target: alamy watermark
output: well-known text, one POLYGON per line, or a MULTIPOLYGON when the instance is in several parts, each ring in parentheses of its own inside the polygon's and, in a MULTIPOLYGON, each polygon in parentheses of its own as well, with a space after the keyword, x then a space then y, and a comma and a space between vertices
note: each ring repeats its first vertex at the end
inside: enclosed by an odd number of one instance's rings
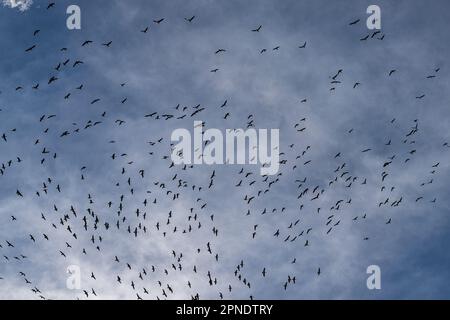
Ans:
POLYGON ((366 25, 369 30, 375 30, 373 29, 380 30, 381 28, 381 10, 379 6, 377 5, 371 5, 367 7, 366 13, 371 15, 367 18, 366 25))
POLYGON ((377 265, 370 265, 369 267, 368 265, 366 272, 369 276, 367 279, 366 283, 367 287, 370 291, 375 289, 380 290, 381 288, 381 268, 377 265))
POLYGON ((66 285, 67 289, 72 290, 80 290, 81 288, 81 270, 80 266, 76 265, 72 265, 68 266, 66 271, 67 271, 68 276, 66 280, 66 285))
POLYGON ((81 28, 81 10, 79 6, 77 5, 71 5, 67 8, 66 13, 70 15, 67 19, 66 21, 66 25, 69 30, 80 30, 81 28))
POLYGON ((261 164, 260 175, 276 175, 279 169, 279 129, 270 129, 270 135, 268 129, 257 129, 251 128, 245 129, 226 129, 224 135, 221 130, 212 128, 203 131, 203 121, 194 121, 193 138, 190 131, 184 128, 177 129, 172 132, 171 137, 171 142, 179 142, 172 146, 171 159, 175 165, 186 164, 205 164, 209 165, 218 164, 254 164, 261 164))

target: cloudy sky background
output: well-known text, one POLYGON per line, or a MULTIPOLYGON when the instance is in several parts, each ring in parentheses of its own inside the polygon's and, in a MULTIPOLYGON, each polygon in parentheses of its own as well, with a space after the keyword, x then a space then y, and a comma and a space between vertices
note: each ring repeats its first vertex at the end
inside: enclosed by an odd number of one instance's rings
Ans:
POLYGON ((0 298, 40 299, 31 289, 37 286, 46 299, 86 299, 82 291, 66 289, 67 265, 79 265, 82 272, 82 289, 106 299, 164 298, 158 280, 175 291, 168 298, 189 298, 198 292, 201 299, 235 298, 278 299, 372 299, 449 298, 450 270, 448 201, 450 149, 443 144, 450 141, 449 125, 448 18, 449 3, 445 1, 380 1, 383 39, 358 40, 372 32, 365 26, 367 1, 133 1, 56 1, 55 7, 47 10, 47 1, 34 1, 28 10, 0 7, 0 93, 0 134, 5 133, 8 141, 0 140, 0 162, 8 166, 0 178, 0 298), (206 121, 206 128, 246 128, 248 115, 253 115, 255 128, 280 128, 281 158, 287 161, 269 192, 248 205, 243 197, 267 188, 257 166, 245 166, 244 172, 254 172, 247 180, 238 174, 242 166, 199 166, 186 170, 169 168, 170 134, 175 128, 192 128, 194 119, 206 121), (68 31, 65 10, 71 3, 81 6, 82 30, 68 31), (379 264, 382 274, 382 290, 366 289, 366 267, 379 264), (350 175, 359 179, 348 189, 342 180, 329 188, 328 183, 336 177, 335 169, 345 162, 350 175), (190 107, 184 120, 145 118, 150 113, 182 115, 174 109, 177 104, 190 107), (81 220, 89 207, 100 219, 98 230, 94 230, 91 216, 87 233, 81 220), (182 234, 192 207, 203 227, 192 222, 193 232, 182 234), (116 230, 117 210, 122 193, 126 221, 116 230), (172 270, 172 250, 182 254, 183 271, 172 270), (149 230, 136 236, 125 231, 129 224, 133 229, 141 222, 149 230), (245 263, 239 274, 251 282, 250 290, 233 273, 242 259, 245 263), (389 196, 391 202, 403 197, 400 207, 377 206, 389 196), (327 217, 333 214, 339 223, 327 236, 327 217), (310 229, 295 242, 282 242, 286 236, 310 229), (315 185, 326 191, 318 200, 310 201, 315 185), (338 199, 351 200, 351 204, 342 204, 339 211, 329 211, 338 199), (166 189, 181 193, 177 202, 166 196, 166 189), (337 85, 329 84, 338 69, 344 69, 337 85), (188 116, 198 104, 207 109, 194 117, 188 116), (174 175, 188 183, 189 188, 178 188, 174 175), (294 125, 304 118, 305 132, 297 132, 294 125), (418 131, 413 137, 405 138, 418 119, 418 131), (296 283, 282 288, 288 277, 296 276, 296 283), (58 72, 53 68, 67 59, 71 61, 58 72), (213 188, 207 189, 213 169, 216 175, 213 188), (393 154, 397 156, 387 169, 382 166, 393 154), (208 270, 219 284, 208 285, 208 270), (65 213, 72 217, 66 224, 58 224, 65 213), (103 123, 84 130, 89 120, 103 123), (52 74, 60 78, 54 84, 46 85, 52 74), (307 187, 310 193, 300 200, 296 197, 307 187), (66 230, 68 223, 78 236, 77 240, 66 230), (143 281, 138 276, 143 267, 148 271, 143 281), (295 180, 308 179, 299 190, 295 180), (82 66, 71 67, 75 60, 85 61, 82 66), (153 183, 158 181, 166 184, 164 191, 153 183), (382 171, 390 173, 383 184, 381 178, 382 171), (301 222, 292 229, 287 227, 299 218, 301 222), (173 213, 170 225, 166 226, 169 210, 173 213), (222 54, 213 54, 219 47, 228 50, 222 54), (191 185, 202 186, 202 191, 192 191, 191 185), (42 191, 42 182, 48 185, 48 195, 42 191), (210 242, 213 254, 207 253, 206 242, 210 242), (41 115, 57 115, 39 122, 41 115), (146 142, 164 139, 153 147, 146 142), (253 227, 258 224, 256 238, 252 239, 253 227), (77 210, 77 219, 70 212, 71 205, 77 210), (24 51, 36 43, 36 48, 28 54, 24 51), (216 238, 211 231, 214 226, 220 231, 216 238), (126 181, 132 179, 133 196, 126 181), (166 18, 159 26, 151 21, 166 18), (362 19, 357 25, 348 26, 355 19, 362 19), (110 49, 100 45, 112 40, 110 49), (196 15, 191 24, 183 19, 196 15), (145 169, 145 178, 139 176, 139 169, 145 169), (260 33, 250 32, 262 24, 260 33), (102 226, 107 221, 111 226, 108 231, 102 226), (261 274, 264 267, 268 273, 264 279, 261 274), (82 48, 84 40, 94 41, 82 48), (59 137, 66 129, 71 135, 59 137), (243 178, 242 188, 234 187, 243 178), (41 154, 44 146, 51 154, 41 154), (279 228, 280 238, 272 237, 279 228), (26 284, 21 271, 32 284, 26 284), (148 33, 139 32, 149 25, 148 33), (74 89, 83 83, 83 91, 74 89), (98 280, 89 278, 92 271, 98 280), (25 197, 15 195, 19 189, 25 197), (307 153, 296 159, 309 146, 307 153))

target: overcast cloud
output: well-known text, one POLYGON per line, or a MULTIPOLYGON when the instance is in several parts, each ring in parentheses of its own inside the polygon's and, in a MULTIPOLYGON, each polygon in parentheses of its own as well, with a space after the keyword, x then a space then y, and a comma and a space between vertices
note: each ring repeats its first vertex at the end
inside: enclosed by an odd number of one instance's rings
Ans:
POLYGON ((4 165, 0 179, 0 298, 47 299, 137 299, 167 298, 189 299, 198 293, 201 299, 246 299, 371 299, 448 298, 450 273, 449 232, 450 148, 449 116, 450 80, 447 60, 450 55, 448 24, 449 1, 377 1, 381 9, 381 33, 366 29, 366 8, 374 1, 205 1, 97 1, 59 1, 49 9, 47 1, 22 1, 17 8, 8 0, 0 10, 0 135, 0 162, 4 165), (177 128, 193 129, 194 120, 205 121, 205 128, 246 128, 250 121, 254 128, 280 129, 280 175, 261 177, 258 165, 171 166, 170 135, 177 128), (66 29, 66 8, 73 3, 81 7, 82 30, 66 29), (80 265, 82 290, 66 289, 67 266, 80 265), (381 266, 381 290, 368 290, 366 283, 368 265, 381 266), (191 117, 196 105, 206 109, 191 117), (59 78, 49 85, 51 76, 59 78))

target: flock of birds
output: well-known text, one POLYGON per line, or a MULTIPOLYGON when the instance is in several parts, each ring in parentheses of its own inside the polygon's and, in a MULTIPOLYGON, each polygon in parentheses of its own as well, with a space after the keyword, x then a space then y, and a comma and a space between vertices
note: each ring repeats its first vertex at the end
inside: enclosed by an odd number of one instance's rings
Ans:
MULTIPOLYGON (((208 177, 195 183, 190 172, 196 168, 192 165, 175 166, 171 161, 170 152, 173 145, 167 137, 157 137, 146 143, 150 149, 143 152, 150 160, 149 167, 137 166, 135 160, 136 154, 127 154, 125 146, 118 141, 108 140, 111 152, 106 156, 98 154, 103 167, 111 166, 111 188, 118 190, 119 194, 85 194, 86 203, 71 202, 66 189, 68 182, 56 174, 51 177, 43 177, 40 185, 31 192, 29 187, 17 186, 14 197, 32 207, 35 200, 45 198, 52 205, 39 215, 40 225, 32 226, 36 231, 25 234, 15 234, 15 241, 0 234, 0 284, 7 280, 2 272, 8 265, 17 271, 16 276, 37 298, 46 299, 59 298, 46 293, 46 288, 41 287, 39 278, 33 278, 21 268, 52 243, 57 249, 59 263, 69 263, 73 257, 95 260, 99 257, 110 260, 115 272, 108 275, 99 270, 88 270, 89 278, 78 292, 77 298, 102 298, 102 284, 96 284, 100 273, 104 281, 113 282, 116 290, 125 290, 127 298, 146 299, 169 299, 180 296, 177 292, 190 292, 185 298, 199 299, 203 297, 202 290, 215 290, 217 299, 233 298, 236 291, 250 299, 259 298, 253 293, 254 283, 270 280, 272 276, 279 273, 276 266, 262 265, 256 270, 247 266, 246 258, 235 252, 235 268, 228 270, 231 280, 214 271, 214 266, 222 263, 220 248, 214 243, 232 227, 216 223, 225 212, 212 212, 207 198, 224 179, 220 168, 204 166, 197 169, 208 177), (167 243, 163 259, 154 261, 149 258, 145 263, 133 262, 136 247, 129 247, 127 252, 119 251, 114 244, 115 236, 127 237, 139 246, 146 242, 167 243), (165 175, 151 170, 151 165, 157 161, 165 167, 165 175), (200 237, 202 246, 189 246, 191 237, 200 237), (54 199, 66 197, 66 204, 57 205, 54 199), (182 252, 176 241, 188 244, 182 252), (180 208, 179 203, 192 203, 180 208)), ((439 177, 440 162, 429 163, 429 174, 415 190, 398 190, 390 180, 392 165, 401 170, 415 159, 421 148, 415 145, 421 133, 419 118, 406 125, 399 123, 397 135, 386 139, 382 145, 360 146, 360 154, 369 154, 380 148, 391 154, 378 166, 371 169, 379 178, 361 176, 355 171, 348 156, 342 151, 331 154, 327 160, 335 166, 324 173, 330 178, 325 182, 317 182, 309 173, 314 165, 326 171, 326 167, 310 159, 315 145, 291 144, 280 148, 280 172, 273 176, 260 176, 258 166, 244 166, 234 169, 234 176, 227 176, 232 183, 226 187, 231 192, 241 195, 241 203, 236 203, 242 214, 234 220, 240 224, 249 224, 249 236, 243 235, 243 241, 255 241, 264 234, 274 240, 281 250, 288 244, 298 244, 299 252, 315 245, 312 236, 330 237, 344 223, 360 223, 370 218, 367 213, 352 211, 352 191, 372 185, 379 189, 380 202, 373 204, 389 213, 406 202, 428 202, 431 206, 437 199, 424 197, 420 188, 431 184, 439 177), (278 184, 292 183, 295 195, 290 202, 272 208, 259 206, 262 200, 277 192, 278 184), (318 224, 314 226, 305 224, 304 215, 313 215, 318 224), (277 215, 279 224, 268 224, 263 221, 269 215, 277 215), (245 218, 257 216, 259 223, 248 223, 245 218)), ((117 130, 128 125, 127 120, 109 118, 109 110, 105 110, 95 119, 82 124, 72 123, 61 131, 58 113, 43 114, 33 122, 40 131, 39 136, 28 136, 31 154, 40 154, 34 165, 55 167, 60 158, 57 145, 48 144, 58 138, 63 143, 73 143, 85 131, 109 125, 117 130)), ((220 119, 225 122, 233 113, 228 99, 214 107, 177 105, 170 109, 142 114, 142 118, 151 123, 160 121, 177 128, 177 121, 184 119, 191 121, 204 117, 220 119)), ((62 59, 53 65, 47 81, 28 84, 19 83, 12 89, 18 95, 27 90, 38 93, 44 86, 50 90, 63 77, 70 82, 70 76, 87 63, 81 58, 72 58, 68 47, 61 47, 62 59)), ((0 164, 0 179, 4 179, 13 171, 20 170, 26 161, 20 155, 15 155, 0 164)), ((84 192, 94 174, 87 164, 80 167, 77 183, 79 192, 84 192)), ((283 275, 284 281, 272 280, 274 285, 287 291, 298 284, 300 275, 293 273, 283 275)), ((42 31, 38 29, 30 34, 33 44, 24 47, 23 52, 31 59, 38 59, 33 53, 40 48, 39 37, 42 31)), ((337 69, 329 74, 330 91, 337 91, 343 84, 344 69, 337 69)), ((78 83, 61 97, 61 101, 75 99, 90 89, 84 83, 78 83)), ((292 121, 290 131, 300 139, 308 127, 308 117, 292 121)), ((14 128, 1 132, 2 147, 15 142, 21 128, 14 128)), ((8 228, 12 230, 19 224, 27 224, 27 215, 9 212, 8 228)), ((377 30, 361 37, 359 41, 383 41, 386 35, 377 30)), ((256 114, 249 114, 242 124, 247 128, 256 128, 256 114)), ((319 277, 328 270, 326 266, 316 265, 313 276, 319 277)), ((196 15, 183 18, 186 24, 202 23, 196 15)), ((280 45, 272 48, 255 48, 260 54, 280 50, 280 45)), ((247 31, 255 34, 264 32, 264 25, 257 25, 247 31)), ((106 50, 114 46, 113 41, 107 40, 98 44, 106 50)), ((439 75, 440 67, 424 76, 431 80, 439 75)), ((94 46, 98 43, 89 39, 79 44, 82 47, 94 46)), ((439 146, 443 153, 448 152, 450 145, 443 140, 439 146)), ((91 105, 101 105, 102 95, 89 100, 91 105)), ((151 26, 136 29, 137 34, 149 34, 151 26)), ((15 111, 12 105, 10 110, 2 106, 0 116, 3 120, 6 113, 15 111)), ((169 22, 164 17, 152 20, 155 26, 169 22)), ((381 222, 387 226, 396 222, 393 215, 381 222)), ((395 77, 397 70, 386 70, 386 79, 395 77)), ((217 48, 214 55, 228 54, 227 48, 217 48)), ((124 80, 116 90, 126 91, 128 81, 124 80)), ((307 50, 307 40, 298 45, 299 50, 307 50)), ((364 85, 357 81, 350 85, 355 90, 364 85)), ((350 28, 362 22, 358 19, 348 23, 350 28)), ((284 263, 295 265, 297 258, 293 257, 284 263)), ((393 126, 399 121, 392 119, 384 125, 393 126)), ((126 105, 129 99, 125 96, 118 103, 126 105)), ((427 94, 421 93, 414 98, 423 100, 427 94)), ((47 9, 52 10, 56 3, 49 3, 47 9)), ((348 128, 348 135, 354 134, 354 128, 348 128)), ((212 68, 211 73, 221 72, 219 68, 212 68)), ((308 98, 301 98, 300 104, 308 102, 308 98)), ((370 241, 368 234, 360 241, 370 241)))

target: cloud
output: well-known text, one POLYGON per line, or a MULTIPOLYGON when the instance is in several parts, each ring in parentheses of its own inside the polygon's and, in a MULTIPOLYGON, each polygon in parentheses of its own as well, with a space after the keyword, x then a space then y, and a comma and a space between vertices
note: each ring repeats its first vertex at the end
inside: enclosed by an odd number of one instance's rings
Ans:
POLYGON ((3 0, 3 5, 7 7, 14 8, 18 8, 21 12, 25 11, 29 9, 33 3, 33 0, 3 0))
MULTIPOLYGON (((166 1, 137 1, 130 14, 122 0, 106 8, 91 1, 79 2, 87 13, 88 35, 73 32, 68 38, 64 23, 57 29, 61 16, 44 14, 38 21, 0 9, 1 43, 7 48, 0 64, 1 88, 0 137, 4 132, 8 141, 1 140, 0 166, 4 167, 0 182, 0 299, 39 299, 32 289, 37 286, 45 297, 54 299, 93 298, 92 289, 103 299, 163 298, 162 292, 169 284, 174 292, 168 298, 189 298, 199 292, 200 299, 233 298, 281 299, 308 298, 448 298, 448 236, 450 201, 445 192, 450 186, 449 148, 442 146, 449 139, 447 102, 450 96, 446 87, 450 80, 445 63, 450 47, 442 41, 447 23, 439 5, 422 8, 416 3, 383 22, 386 39, 362 43, 359 39, 366 31, 363 22, 354 28, 347 25, 355 17, 364 18, 365 7, 340 4, 323 11, 325 3, 309 5, 295 1, 280 7, 269 0, 255 4, 232 1, 220 5, 205 1, 192 5, 179 0, 176 10, 166 1), (198 104, 207 107, 198 119, 206 122, 205 128, 245 128, 249 114, 253 115, 256 128, 280 128, 280 148, 287 163, 279 167, 282 175, 263 181, 258 167, 246 166, 240 175, 241 166, 221 166, 169 167, 170 133, 175 128, 192 128, 194 118, 159 120, 143 117, 151 112, 176 113, 175 105, 191 109, 198 104), (366 288, 366 267, 374 263, 382 268, 382 289, 377 293, 366 288), (80 265, 83 291, 66 289, 67 265, 80 265), (344 70, 335 91, 330 93, 330 77, 340 68, 344 70), (149 22, 149 18, 167 18, 161 25, 151 25, 148 35, 140 32, 149 22), (319 199, 313 201, 311 192, 299 198, 299 193, 316 188, 325 189, 319 199), (42 55, 26 54, 21 50, 35 42, 42 55), (404 142, 414 123, 417 118, 419 130, 412 140, 404 142), (244 197, 267 189, 271 183, 270 192, 263 192, 248 205, 244 197), (55 64, 68 58, 72 60, 56 74, 55 64), (390 203, 403 197, 401 206, 378 205, 388 199, 390 203), (284 289, 282 284, 295 275, 298 282, 284 289), (71 68, 75 58, 85 61, 81 68, 71 68), (60 79, 50 86, 46 85, 51 73, 60 79), (264 25, 259 35, 249 31, 260 23, 264 25), (346 176, 333 172, 345 163, 346 176), (418 22, 428 16, 437 17, 425 25, 418 22), (225 55, 214 55, 218 47, 228 49, 225 55), (416 101, 415 94, 426 93, 425 101, 416 101), (189 15, 197 15, 191 24, 182 19, 189 15), (87 38, 94 41, 91 46, 80 47, 87 38), (302 119, 303 133, 293 126, 302 119), (175 202, 167 192, 181 193, 175 202), (384 169, 383 163, 395 155, 391 164, 384 169), (43 29, 37 38, 29 30, 43 29), (207 188, 214 169, 214 186, 207 188), (213 66, 221 69, 216 75, 209 72, 213 66), (398 70, 391 78, 387 74, 392 67, 398 70), (384 181, 380 180, 383 170, 390 174, 384 181), (243 260, 243 265, 235 277, 236 266, 243 260), (101 98, 99 104, 89 105, 94 98, 101 98), (59 135, 66 130, 72 133, 66 138, 59 135), (112 40, 111 48, 99 44, 112 40), (251 288, 243 284, 240 277, 251 283, 251 288), (425 79, 430 73, 437 74, 435 79, 425 79), (306 49, 296 47, 307 40, 306 49), (42 115, 57 115, 40 121, 42 115), (210 284, 208 274, 218 282, 210 284), (227 108, 218 107, 227 99, 227 108), (40 82, 39 90, 30 88, 40 82), (71 91, 70 100, 62 98, 71 91), (18 189, 25 197, 15 196, 18 189), (225 121, 225 111, 232 115, 225 121)), ((393 9, 381 2, 383 13, 393 9)))

